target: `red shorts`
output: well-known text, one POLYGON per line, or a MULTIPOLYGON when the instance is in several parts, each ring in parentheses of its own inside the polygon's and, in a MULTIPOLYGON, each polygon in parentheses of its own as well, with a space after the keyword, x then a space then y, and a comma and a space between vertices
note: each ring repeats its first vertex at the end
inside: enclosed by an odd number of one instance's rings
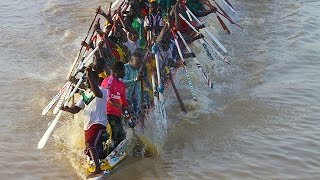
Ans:
POLYGON ((89 129, 85 131, 85 140, 86 148, 89 149, 93 147, 96 147, 97 143, 101 136, 103 131, 107 128, 106 127, 100 124, 93 124, 89 129))

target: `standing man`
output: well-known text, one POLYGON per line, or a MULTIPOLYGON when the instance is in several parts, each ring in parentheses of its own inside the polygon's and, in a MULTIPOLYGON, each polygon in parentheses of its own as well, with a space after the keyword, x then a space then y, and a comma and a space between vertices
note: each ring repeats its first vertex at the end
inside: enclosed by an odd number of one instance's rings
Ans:
POLYGON ((106 130, 107 122, 107 117, 105 113, 105 105, 107 101, 107 90, 103 88, 98 86, 99 78, 97 74, 100 73, 92 71, 91 67, 86 68, 87 77, 89 82, 91 93, 83 93, 79 101, 71 107, 68 106, 62 107, 62 110, 75 114, 79 112, 82 109, 84 109, 84 117, 85 115, 84 124, 85 138, 86 150, 86 154, 90 156, 94 162, 95 166, 95 171, 88 177, 93 177, 103 172, 100 167, 99 158, 103 152, 102 144, 98 144, 99 141, 102 135, 106 130), (100 154, 97 152, 100 151, 100 154))
MULTIPOLYGON (((111 66, 112 73, 109 77, 105 78, 102 83, 102 87, 106 88, 107 92, 107 96, 106 111, 107 117, 112 130, 112 139, 115 144, 114 147, 117 147, 120 142, 126 138, 126 134, 123 128, 122 120, 121 118, 122 114, 128 115, 128 111, 127 109, 128 105, 125 92, 125 84, 119 79, 124 77, 125 76, 125 72, 124 63, 121 61, 117 61, 111 66)), ((129 121, 129 126, 133 128, 135 124, 133 122, 129 121)))
POLYGON ((124 65, 125 67, 125 75, 123 78, 123 82, 125 83, 126 87, 126 97, 130 105, 133 107, 134 113, 138 113, 138 108, 140 107, 141 99, 141 92, 142 90, 140 81, 142 77, 142 69, 140 72, 140 69, 142 65, 142 57, 141 53, 142 49, 137 49, 132 55, 130 61, 124 65))
POLYGON ((144 27, 146 34, 145 36, 147 40, 147 42, 152 44, 152 41, 159 35, 161 30, 164 25, 164 23, 161 15, 158 10, 158 7, 157 2, 151 2, 149 5, 149 13, 146 17, 145 15, 144 26, 144 27))

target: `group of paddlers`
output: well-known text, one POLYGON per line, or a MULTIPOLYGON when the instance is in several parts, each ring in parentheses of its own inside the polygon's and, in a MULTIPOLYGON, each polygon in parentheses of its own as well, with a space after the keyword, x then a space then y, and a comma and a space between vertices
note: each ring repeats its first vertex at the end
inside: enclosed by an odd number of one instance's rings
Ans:
MULTIPOLYGON (((215 1, 217 8, 207 0, 130 0, 121 2, 112 14, 110 7, 105 14, 101 7, 97 8, 93 24, 92 35, 89 42, 82 41, 82 45, 89 53, 92 48, 93 62, 81 69, 85 76, 86 80, 80 87, 81 91, 81 98, 71 106, 62 106, 61 110, 77 114, 83 108, 85 119, 84 125, 86 149, 86 154, 91 157, 96 168, 92 175, 102 173, 99 163, 99 159, 103 159, 127 137, 122 123, 122 118, 127 119, 129 127, 134 128, 136 123, 143 123, 144 112, 153 107, 161 100, 159 96, 163 93, 164 85, 170 81, 172 71, 180 67, 186 68, 185 59, 190 57, 195 59, 197 65, 209 87, 213 85, 190 49, 188 45, 199 38, 208 55, 212 58, 205 43, 204 37, 199 30, 206 27, 195 17, 201 17, 213 13, 219 13, 234 24, 230 18, 215 1), (108 148, 103 147, 102 139, 106 133, 111 141, 108 148), (96 22, 97 14, 104 18, 106 23, 101 25, 100 17, 96 22), (134 122, 132 117, 140 120, 134 122), (107 133, 108 126, 112 127, 107 133)), ((73 77, 69 79, 75 83, 80 80, 73 77)), ((228 33, 229 31, 223 22, 223 27, 228 33)), ((191 91, 194 91, 190 82, 191 91)), ((182 110, 186 111, 183 106, 182 110)))

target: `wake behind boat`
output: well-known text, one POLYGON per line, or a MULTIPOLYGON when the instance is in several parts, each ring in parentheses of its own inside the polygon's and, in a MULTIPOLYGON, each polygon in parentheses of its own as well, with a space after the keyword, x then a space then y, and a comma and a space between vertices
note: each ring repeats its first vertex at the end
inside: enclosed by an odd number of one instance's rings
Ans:
MULTIPOLYGON (((230 31, 220 16, 239 27, 221 7, 216 1, 214 6, 207 0, 196 1, 192 0, 184 1, 149 1, 139 0, 125 1, 117 0, 105 13, 99 6, 79 51, 67 74, 65 85, 43 110, 42 115, 47 114, 52 107, 57 115, 38 144, 38 149, 43 149, 60 118, 65 111, 75 114, 83 109, 86 116, 84 124, 86 147, 86 154, 88 158, 88 172, 92 173, 89 177, 105 172, 104 176, 127 156, 129 140, 125 133, 132 127, 134 134, 138 132, 143 134, 146 129, 145 123, 151 121, 156 126, 155 130, 162 131, 168 129, 168 119, 166 111, 165 93, 169 86, 173 88, 182 111, 187 114, 187 110, 173 81, 178 71, 182 70, 184 74, 181 78, 186 77, 193 101, 197 101, 197 96, 190 74, 191 69, 187 68, 188 58, 193 60, 209 89, 214 87, 214 83, 202 65, 189 45, 198 40, 209 60, 214 61, 212 51, 224 62, 230 65, 229 61, 222 55, 228 51, 198 18, 214 13, 222 27, 228 34, 230 31), (70 99, 74 99, 78 102, 68 107, 70 99), (77 99, 73 98, 76 93, 82 95, 77 99), (205 38, 203 31, 210 37, 205 38), (216 43, 218 50, 212 43, 216 43)), ((229 1, 223 1, 233 12, 234 8, 229 1)), ((139 139, 139 135, 134 137, 139 139)))

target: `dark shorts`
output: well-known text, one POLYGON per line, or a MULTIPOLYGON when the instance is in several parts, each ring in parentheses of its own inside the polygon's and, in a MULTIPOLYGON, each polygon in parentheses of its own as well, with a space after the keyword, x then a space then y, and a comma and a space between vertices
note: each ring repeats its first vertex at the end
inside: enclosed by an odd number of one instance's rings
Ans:
POLYGON ((100 139, 102 134, 106 129, 106 127, 100 124, 93 124, 89 129, 85 131, 85 142, 87 150, 94 147, 95 149, 97 145, 99 140, 100 139))
POLYGON ((108 121, 111 127, 112 133, 112 140, 114 141, 115 145, 115 147, 123 140, 126 138, 126 134, 123 128, 123 126, 122 122, 121 117, 115 115, 109 114, 106 116, 108 117, 108 121))

